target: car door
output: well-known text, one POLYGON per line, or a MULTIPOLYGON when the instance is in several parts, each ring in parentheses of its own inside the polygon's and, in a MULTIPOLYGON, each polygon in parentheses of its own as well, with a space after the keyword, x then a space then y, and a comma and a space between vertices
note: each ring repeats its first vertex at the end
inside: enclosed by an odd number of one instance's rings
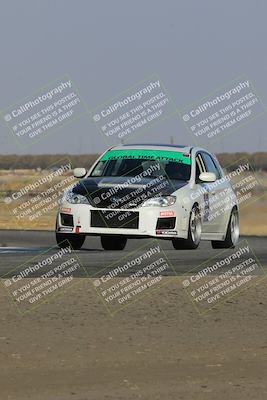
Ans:
POLYGON ((208 184, 199 180, 199 175, 204 172, 206 172, 206 168, 202 157, 200 151, 196 156, 195 161, 196 165, 195 166, 195 173, 196 193, 200 193, 199 202, 202 224, 202 233, 206 233, 210 232, 209 225, 209 199, 210 201, 209 189, 208 184))
POLYGON ((207 223, 206 227, 208 232, 212 233, 223 232, 225 229, 225 212, 224 208, 226 204, 228 183, 220 178, 222 178, 221 172, 218 168, 215 162, 210 154, 202 151, 201 153, 201 159, 203 160, 206 172, 213 172, 216 176, 216 181, 211 183, 207 183, 205 187, 206 187, 208 192, 207 196, 208 200, 207 215, 207 223))

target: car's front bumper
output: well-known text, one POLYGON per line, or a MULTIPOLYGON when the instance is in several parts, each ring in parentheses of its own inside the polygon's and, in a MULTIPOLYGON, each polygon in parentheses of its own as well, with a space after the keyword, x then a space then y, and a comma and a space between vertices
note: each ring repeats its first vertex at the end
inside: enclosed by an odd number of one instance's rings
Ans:
POLYGON ((57 216, 56 231, 64 233, 73 233, 91 235, 112 235, 139 236, 141 237, 146 236, 162 238, 171 238, 175 237, 186 238, 187 236, 188 213, 182 208, 177 210, 177 207, 141 207, 137 209, 124 209, 116 210, 95 208, 85 204, 74 204, 66 203, 61 206, 57 216))

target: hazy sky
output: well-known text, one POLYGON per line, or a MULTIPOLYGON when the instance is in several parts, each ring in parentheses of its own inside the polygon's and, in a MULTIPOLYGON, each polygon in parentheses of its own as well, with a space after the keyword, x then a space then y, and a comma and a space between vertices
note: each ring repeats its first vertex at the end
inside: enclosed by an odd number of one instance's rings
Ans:
MULTIPOLYGON (((267 2, 263 0, 250 1, 246 0, 183 0, 105 0, 1 0, 0 31, 2 46, 0 85, 0 110, 4 109, 68 72, 78 87, 81 95, 89 108, 93 108, 155 73, 159 75, 178 107, 182 107, 203 97, 244 73, 254 84, 263 103, 267 106, 267 54, 266 49, 267 27, 267 2)), ((89 116, 85 115, 24 150, 20 149, 1 119, 0 126, 0 138, 1 153, 91 153, 104 150, 106 145, 89 116)), ((267 151, 266 129, 267 115, 263 115, 212 145, 210 149, 216 152, 227 151, 267 151)), ((191 138, 179 117, 175 116, 149 130, 137 140, 141 142, 167 142, 172 135, 175 143, 191 144, 191 138)))

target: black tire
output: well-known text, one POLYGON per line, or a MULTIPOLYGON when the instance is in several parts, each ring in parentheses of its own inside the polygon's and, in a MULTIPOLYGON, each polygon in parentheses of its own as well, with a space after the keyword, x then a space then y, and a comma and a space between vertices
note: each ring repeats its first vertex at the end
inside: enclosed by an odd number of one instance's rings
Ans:
POLYGON ((104 235, 102 236, 101 237, 101 244, 104 250, 123 250, 125 247, 128 239, 123 236, 116 236, 108 235, 104 235))
POLYGON ((201 238, 201 218, 199 210, 197 206, 193 206, 193 207, 190 213, 188 228, 188 238, 186 239, 176 238, 172 239, 173 247, 178 250, 187 249, 192 249, 190 250, 196 249, 198 248, 201 238), (194 234, 192 230, 192 218, 195 214, 196 219, 196 223, 198 224, 197 230, 198 230, 197 234, 197 238, 194 234), (199 231, 200 228, 200 233, 199 231))
POLYGON ((65 234, 57 232, 56 233, 56 239, 57 243, 60 248, 64 248, 69 247, 70 244, 73 250, 79 250, 82 246, 84 243, 86 236, 81 234, 65 234))
POLYGON ((212 248, 214 249, 229 248, 234 248, 238 241, 239 235, 239 217, 238 210, 236 209, 232 209, 227 228, 225 240, 221 241, 211 241, 212 248), (235 220, 238 225, 238 231, 237 238, 233 236, 233 228, 232 224, 233 222, 233 218, 235 218, 235 220))

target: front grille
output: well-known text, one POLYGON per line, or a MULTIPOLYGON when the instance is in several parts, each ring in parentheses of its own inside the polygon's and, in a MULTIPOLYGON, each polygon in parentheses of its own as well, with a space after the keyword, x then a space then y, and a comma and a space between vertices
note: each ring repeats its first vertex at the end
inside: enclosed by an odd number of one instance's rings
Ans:
POLYGON ((108 210, 105 211, 101 210, 91 210, 91 227, 114 228, 134 229, 138 229, 139 225, 139 213, 137 212, 124 211, 108 210))

